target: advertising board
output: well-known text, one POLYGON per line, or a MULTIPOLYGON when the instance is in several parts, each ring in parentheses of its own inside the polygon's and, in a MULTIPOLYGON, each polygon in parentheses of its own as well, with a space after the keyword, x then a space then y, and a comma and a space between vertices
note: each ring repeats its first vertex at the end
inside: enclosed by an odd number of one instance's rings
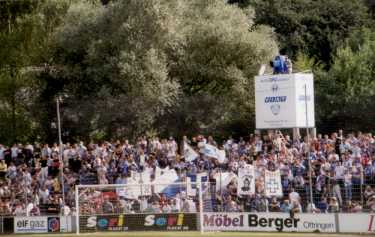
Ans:
POLYGON ((319 214, 319 217, 315 214, 302 214, 296 215, 292 219, 288 213, 204 213, 203 218, 203 225, 205 230, 212 231, 268 231, 291 232, 299 231, 300 232, 336 232, 335 216, 332 214, 319 214))
POLYGON ((155 231, 159 230, 164 231, 190 231, 197 230, 197 221, 196 214, 173 213, 171 214, 134 214, 114 215, 84 216, 80 217, 80 229, 82 232, 103 231, 155 231))
POLYGON ((375 233, 375 212, 374 214, 368 213, 339 213, 338 216, 339 232, 346 233, 375 233))
POLYGON ((31 217, 15 217, 14 220, 14 233, 44 233, 48 232, 48 228, 47 217, 41 217, 33 216, 31 217))
POLYGON ((299 73, 295 74, 264 75, 255 77, 255 94, 256 116, 256 129, 291 128, 306 127, 306 106, 307 108, 307 123, 308 127, 315 127, 314 93, 313 74, 308 74, 299 73))

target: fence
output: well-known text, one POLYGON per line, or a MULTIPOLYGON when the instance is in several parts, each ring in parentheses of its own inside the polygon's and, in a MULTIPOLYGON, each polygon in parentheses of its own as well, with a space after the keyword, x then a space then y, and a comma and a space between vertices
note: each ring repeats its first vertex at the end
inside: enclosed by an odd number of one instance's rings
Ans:
MULTIPOLYGON (((77 233, 83 232, 102 231, 155 230, 174 230, 178 231, 197 230, 196 214, 199 210, 199 188, 196 183, 180 182, 166 183, 141 183, 106 185, 77 185, 75 195, 77 215, 76 219, 77 233)), ((166 180, 169 177, 165 176, 166 180)))
MULTIPOLYGON (((345 177, 339 178, 335 177, 333 170, 325 175, 316 176, 314 172, 311 178, 312 184, 310 186, 310 178, 308 174, 298 175, 298 171, 292 170, 295 174, 292 176, 281 173, 282 196, 275 197, 275 201, 279 207, 286 201, 290 199, 290 193, 293 191, 299 195, 302 212, 340 213, 365 212, 375 211, 371 206, 375 206, 375 176, 371 175, 366 176, 364 172, 356 176, 352 175, 350 184, 345 181, 345 177), (311 197, 314 204, 310 205, 311 197)), ((256 184, 256 190, 255 195, 241 196, 237 195, 237 176, 227 179, 228 172, 222 172, 220 169, 217 175, 218 179, 210 179, 210 199, 214 199, 211 207, 205 206, 207 211, 224 211, 228 209, 228 199, 235 202, 238 210, 247 212, 254 211, 262 212, 263 211, 277 212, 282 210, 276 208, 270 209, 272 202, 272 198, 267 198, 265 205, 256 199, 262 199, 264 188, 264 179, 260 178, 256 184)))
MULTIPOLYGON (((345 184, 345 179, 342 178, 338 179, 333 172, 320 176, 312 175, 312 185, 309 184, 309 177, 305 172, 303 176, 296 175, 299 171, 291 171, 295 173, 292 177, 281 172, 281 183, 283 195, 274 199, 270 198, 262 199, 264 187, 264 180, 262 177, 256 180, 256 195, 241 196, 237 194, 237 190, 238 186, 236 173, 222 172, 220 168, 215 175, 207 173, 200 173, 193 179, 189 173, 185 174, 186 180, 180 183, 180 187, 171 188, 164 191, 168 193, 183 190, 188 193, 190 197, 194 197, 196 190, 194 184, 190 186, 187 185, 188 180, 199 180, 204 183, 208 187, 203 194, 205 211, 228 211, 228 208, 235 209, 238 211, 249 212, 258 211, 256 212, 268 211, 273 212, 284 211, 279 208, 288 200, 293 187, 300 198, 302 212, 338 212, 343 213, 375 211, 375 177, 364 172, 356 177, 352 177, 352 183, 349 185, 345 184), (308 205, 312 196, 315 209, 308 205), (336 198, 337 206, 329 204, 336 198), (229 202, 234 200, 233 206, 228 207, 229 202)), ((158 193, 161 189, 166 187, 166 185, 159 185, 159 188, 153 184, 152 189, 150 185, 144 185, 137 190, 128 188, 126 196, 121 194, 125 199, 133 199, 136 197, 131 197, 132 193, 141 197, 138 203, 140 209, 142 202, 144 205, 142 210, 138 210, 139 213, 146 209, 147 202, 154 198, 155 200, 155 195, 149 195, 152 193, 158 193)), ((40 215, 58 215, 60 211, 59 206, 52 204, 47 204, 39 203, 40 215)), ((115 208, 120 209, 116 212, 130 213, 129 206, 124 206, 120 207, 120 202, 115 203, 111 200, 115 208)), ((92 204, 86 203, 88 209, 82 211, 83 214, 90 214, 90 209, 96 209, 92 204)), ((74 196, 70 194, 73 198, 70 202, 72 210, 75 202, 74 196)), ((111 199, 112 193, 108 192, 108 197, 111 199)), ((10 212, 0 214, 9 215, 10 212)), ((1 207, 0 211, 6 209, 1 207)), ((191 200, 196 201, 196 197, 191 200)), ((172 210, 178 212, 182 210, 172 210)))

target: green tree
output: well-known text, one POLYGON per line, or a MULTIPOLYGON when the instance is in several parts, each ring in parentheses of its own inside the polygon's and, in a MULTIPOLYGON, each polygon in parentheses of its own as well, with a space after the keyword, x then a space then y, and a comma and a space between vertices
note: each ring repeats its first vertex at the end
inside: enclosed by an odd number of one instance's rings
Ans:
POLYGON ((34 132, 39 126, 38 121, 34 115, 38 113, 34 110, 35 100, 39 91, 38 84, 35 74, 42 70, 47 58, 46 49, 52 32, 57 22, 54 20, 58 14, 53 14, 53 8, 59 8, 63 5, 64 1, 55 2, 49 1, 33 1, 0 1, 0 43, 2 46, 0 49, 0 112, 2 115, 0 126, 0 138, 2 142, 9 143, 20 141, 24 142, 31 139, 35 139, 34 132))
POLYGON ((375 98, 375 34, 369 29, 365 29, 354 32, 347 41, 344 47, 340 48, 334 58, 332 68, 327 72, 322 72, 318 75, 317 86, 317 99, 319 122, 320 127, 325 130, 333 130, 339 128, 345 128, 349 130, 362 130, 371 131, 375 122, 374 102, 375 98))
POLYGON ((63 85, 61 92, 67 95, 64 104, 64 121, 76 137, 84 137, 91 132, 93 136, 104 134, 108 137, 133 136, 155 130, 160 133, 185 130, 194 131, 211 130, 222 124, 237 118, 239 114, 245 114, 246 119, 250 119, 253 105, 253 78, 260 64, 277 52, 276 44, 271 30, 265 26, 251 31, 252 17, 248 12, 219 0, 206 1, 181 1, 154 0, 146 1, 131 0, 126 2, 114 1, 104 6, 82 2, 71 5, 63 25, 56 32, 55 38, 57 42, 54 55, 54 65, 60 65, 58 79, 63 85))
POLYGON ((339 1, 335 0, 256 0, 251 2, 251 5, 255 7, 256 13, 256 23, 272 26, 277 34, 280 45, 281 52, 290 55, 294 60, 298 52, 305 52, 309 57, 319 59, 323 64, 328 69, 332 60, 332 56, 336 50, 354 30, 366 25, 371 25, 370 17, 368 13, 368 9, 363 0, 343 0, 339 1))

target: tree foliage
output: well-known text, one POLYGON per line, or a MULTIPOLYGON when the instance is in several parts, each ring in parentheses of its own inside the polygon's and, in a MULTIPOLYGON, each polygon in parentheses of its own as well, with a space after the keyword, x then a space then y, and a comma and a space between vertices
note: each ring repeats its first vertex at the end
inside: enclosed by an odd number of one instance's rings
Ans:
POLYGON ((332 56, 350 34, 354 31, 366 25, 371 25, 370 17, 368 13, 368 9, 363 0, 261 0, 250 1, 250 5, 254 6, 256 11, 256 23, 272 26, 277 34, 281 51, 295 58, 298 52, 304 52, 310 57, 323 62, 325 67, 328 69, 332 61, 332 56))
POLYGON ((353 33, 344 46, 339 49, 333 60, 334 62, 331 69, 327 72, 321 72, 317 81, 319 89, 317 97, 318 110, 320 117, 320 125, 327 130, 332 130, 342 127, 353 130, 373 130, 373 126, 375 122, 374 102, 375 98, 375 35, 370 29, 362 29, 353 33))
POLYGON ((23 142, 31 138, 36 138, 37 129, 40 128, 38 119, 33 115, 38 113, 34 110, 36 102, 35 99, 39 91, 38 82, 35 76, 35 72, 40 71, 41 65, 45 64, 49 60, 46 48, 49 44, 51 35, 56 25, 63 16, 63 12, 67 6, 67 2, 63 1, 56 2, 46 1, 0 1, 0 43, 3 47, 0 47, 0 112, 1 116, 0 123, 0 140, 6 143, 22 141, 23 142))
POLYGON ((51 142, 57 139, 55 100, 59 97, 63 98, 61 107, 64 139, 104 139, 122 137, 134 137, 140 134, 156 134, 180 136, 184 134, 212 133, 218 136, 244 135, 254 128, 254 79, 260 65, 269 61, 280 50, 292 56, 295 61, 294 68, 300 71, 312 69, 316 76, 318 127, 326 131, 338 127, 357 129, 370 129, 373 123, 374 75, 374 35, 371 31, 371 20, 363 1, 307 0, 215 0, 203 1, 167 0, 129 1, 107 0, 79 0, 39 1, 33 0, 15 1, 0 1, 0 104, 0 143, 22 142, 38 140, 51 142), (362 25, 370 28, 362 30, 362 25))
POLYGON ((63 84, 62 93, 68 94, 65 103, 65 121, 73 126, 77 136, 83 137, 89 130, 94 134, 105 134, 109 137, 117 137, 125 135, 137 135, 156 128, 158 132, 181 131, 181 128, 198 130, 215 128, 215 120, 231 119, 246 108, 245 114, 249 117, 252 104, 252 79, 260 63, 276 53, 276 44, 269 28, 263 27, 251 32, 251 17, 237 7, 228 5, 221 1, 141 1, 132 0, 125 2, 111 2, 105 7, 93 4, 79 3, 71 6, 62 27, 58 28, 55 35, 57 42, 55 53, 55 65, 63 65, 59 72, 63 84), (237 107, 237 114, 224 112, 222 106, 237 107), (162 126, 163 121, 172 121, 162 126))

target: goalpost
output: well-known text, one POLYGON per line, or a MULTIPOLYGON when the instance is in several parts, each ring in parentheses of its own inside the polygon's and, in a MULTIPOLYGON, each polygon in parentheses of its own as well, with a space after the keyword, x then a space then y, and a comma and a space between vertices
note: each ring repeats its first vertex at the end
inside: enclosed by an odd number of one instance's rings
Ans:
POLYGON ((85 232, 120 231, 163 231, 167 230, 178 231, 200 230, 203 233, 203 202, 202 185, 198 182, 151 183, 141 183, 136 182, 125 184, 91 185, 75 185, 76 231, 76 235, 85 232))

